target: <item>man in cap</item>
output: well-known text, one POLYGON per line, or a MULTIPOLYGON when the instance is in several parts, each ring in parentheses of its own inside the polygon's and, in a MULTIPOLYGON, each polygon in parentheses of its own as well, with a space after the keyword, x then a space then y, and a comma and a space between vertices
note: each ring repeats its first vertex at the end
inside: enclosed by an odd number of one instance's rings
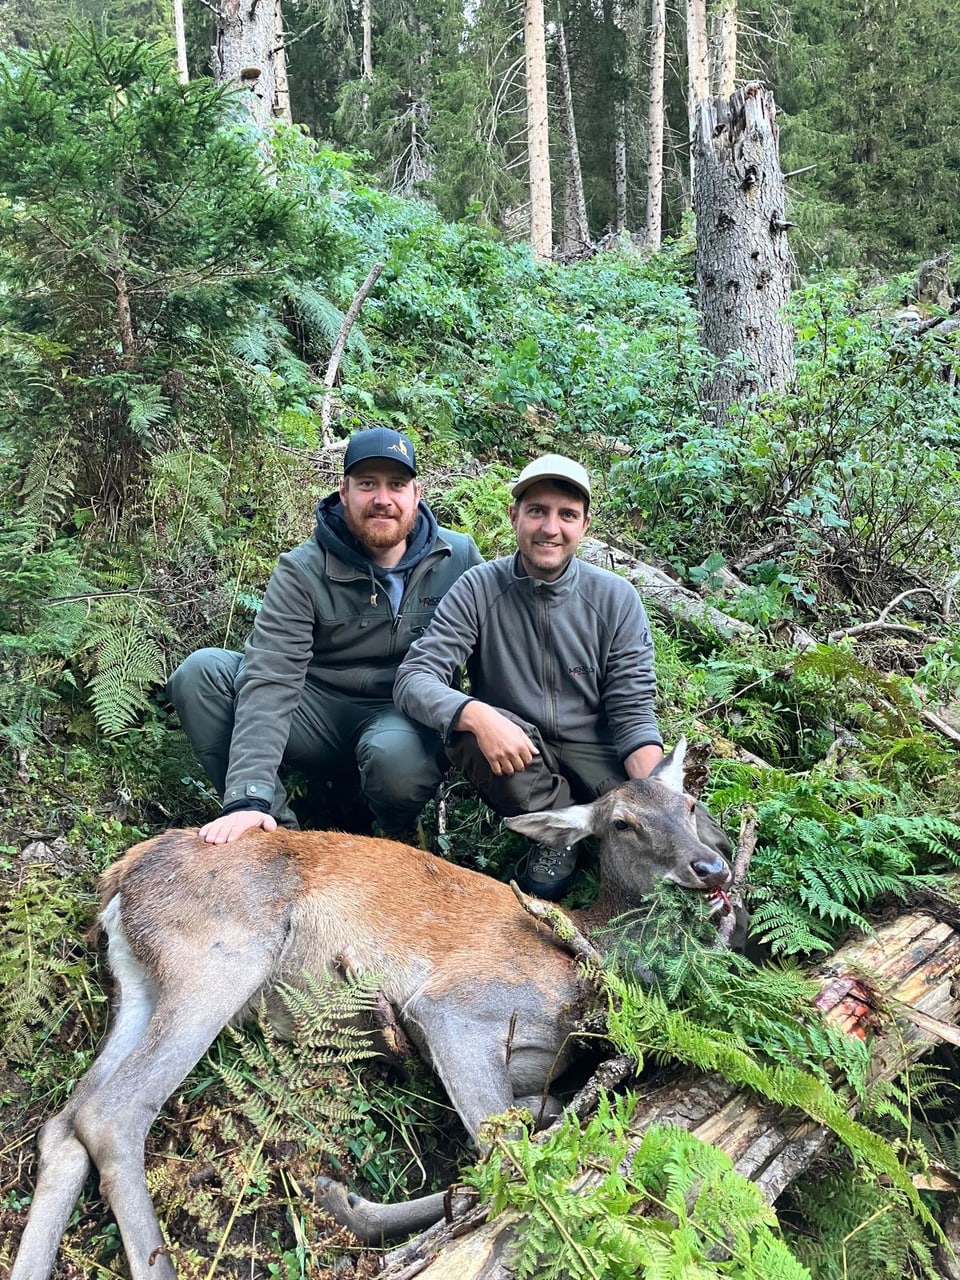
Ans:
MULTIPOLYGON (((509 511, 517 542, 516 553, 469 570, 445 596, 427 632, 414 642, 399 669, 393 693, 399 710, 442 734, 449 758, 473 783, 489 806, 503 817, 589 801, 629 777, 645 778, 662 757, 662 740, 654 714, 655 684, 652 638, 644 609, 635 588, 617 575, 579 560, 575 552, 590 523, 590 478, 578 462, 551 453, 528 464, 514 483, 509 511), (470 695, 457 688, 457 674, 464 665, 470 681, 470 695)), ((574 850, 535 848, 520 880, 527 891, 555 900, 563 895, 577 867, 574 850)))
POLYGON ((440 527, 422 497, 413 444, 406 436, 383 426, 355 433, 347 445, 341 486, 317 505, 315 536, 279 559, 243 653, 205 648, 190 655, 171 675, 167 689, 200 762, 223 801, 223 814, 200 829, 209 843, 229 843, 251 829, 298 825, 277 772, 283 762, 317 779, 342 778, 345 765, 359 776, 359 791, 383 832, 406 836, 439 783, 443 762, 442 744, 435 731, 404 717, 393 704, 392 687, 397 667, 413 639, 425 631, 442 596, 466 569, 483 561, 471 538, 440 527))

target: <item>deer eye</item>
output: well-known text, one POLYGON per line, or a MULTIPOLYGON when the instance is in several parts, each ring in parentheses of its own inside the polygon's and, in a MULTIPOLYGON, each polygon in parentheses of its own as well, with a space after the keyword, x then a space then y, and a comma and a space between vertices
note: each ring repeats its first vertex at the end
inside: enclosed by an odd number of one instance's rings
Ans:
POLYGON ((618 819, 613 822, 614 829, 622 832, 630 829, 630 825, 626 820, 618 819))

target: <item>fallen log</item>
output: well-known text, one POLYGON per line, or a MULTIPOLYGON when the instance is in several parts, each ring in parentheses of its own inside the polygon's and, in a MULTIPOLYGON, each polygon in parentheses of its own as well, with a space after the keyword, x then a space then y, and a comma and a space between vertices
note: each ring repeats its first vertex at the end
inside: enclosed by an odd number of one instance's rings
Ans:
POLYGON ((755 637, 753 626, 731 617, 707 603, 694 592, 677 583, 664 572, 597 539, 584 537, 578 547, 578 557, 588 563, 618 572, 640 590, 645 604, 658 614, 677 621, 698 634, 713 632, 729 638, 734 636, 755 637))
MULTIPOLYGON (((712 632, 729 639, 739 637, 755 639, 758 633, 754 627, 723 612, 671 578, 668 574, 599 539, 583 538, 577 553, 586 562, 618 572, 638 589, 650 610, 698 636, 712 632)), ((923 725, 960 747, 960 733, 937 715, 921 705, 917 715, 923 725)), ((785 624, 784 644, 800 652, 809 651, 821 643, 810 632, 794 623, 785 624)), ((867 623, 857 627, 831 633, 827 640, 831 643, 847 635, 855 637, 878 629, 879 624, 867 623)), ((882 680, 883 674, 864 661, 863 666, 882 680)), ((914 684, 912 690, 922 704, 925 694, 914 684)), ((895 625, 884 622, 881 629, 890 631, 895 625)), ((892 711, 892 705, 884 699, 885 709, 892 711)), ((912 636, 916 634, 915 628, 906 628, 912 636)), ((893 603, 911 593, 904 592, 893 603)))
MULTIPOLYGON (((925 913, 913 912, 881 926, 874 935, 850 941, 815 971, 821 986, 817 1004, 827 1018, 849 1034, 872 1039, 873 1079, 893 1079, 940 1040, 939 1023, 952 1030, 960 1011, 960 995, 952 990, 960 965, 960 930, 925 913)), ((638 1145, 646 1129, 656 1124, 678 1126, 728 1153, 740 1173, 755 1182, 772 1204, 830 1143, 830 1131, 805 1117, 779 1114, 765 1101, 715 1076, 673 1075, 645 1096, 630 1127, 638 1145)), ((510 1243, 523 1228, 523 1216, 511 1210, 487 1222, 483 1209, 474 1209, 453 1223, 436 1225, 386 1256, 380 1280, 511 1280, 510 1243)), ((586 1172, 579 1185, 600 1176, 586 1172)))

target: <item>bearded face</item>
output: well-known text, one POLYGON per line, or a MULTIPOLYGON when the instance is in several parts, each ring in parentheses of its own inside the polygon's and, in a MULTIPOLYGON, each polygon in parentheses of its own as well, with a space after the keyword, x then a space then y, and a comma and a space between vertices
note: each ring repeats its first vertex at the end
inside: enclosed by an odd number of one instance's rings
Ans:
POLYGON ((350 531, 371 554, 371 559, 380 564, 396 563, 402 557, 408 538, 415 526, 422 487, 404 465, 382 460, 375 460, 357 465, 341 483, 340 496, 343 503, 345 521, 350 531))

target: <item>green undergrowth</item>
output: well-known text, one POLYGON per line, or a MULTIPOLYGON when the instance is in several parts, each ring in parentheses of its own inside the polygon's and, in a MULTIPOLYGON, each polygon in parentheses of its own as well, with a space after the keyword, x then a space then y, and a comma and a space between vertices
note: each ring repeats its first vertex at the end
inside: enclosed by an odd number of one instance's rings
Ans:
MULTIPOLYGON (((703 950, 704 930, 663 897, 652 920, 632 919, 615 947, 627 977, 609 975, 611 1035, 649 1071, 662 1060, 718 1072, 831 1124, 853 1156, 833 1201, 797 1190, 790 1237, 823 1236, 795 1251, 813 1273, 862 1279, 925 1267, 923 1212, 901 1171, 920 1166, 917 1068, 898 1086, 866 1087, 863 1045, 842 1042, 811 1014, 801 966, 872 923, 877 906, 943 890, 960 862, 960 797, 955 746, 937 727, 960 722, 960 633, 951 611, 958 531, 956 341, 929 343, 897 326, 856 277, 802 281, 792 299, 797 381, 716 423, 704 415, 701 379, 710 369, 693 303, 691 234, 649 255, 621 245, 580 264, 540 264, 474 217, 447 224, 433 207, 365 186, 354 162, 283 126, 262 139, 238 119, 234 97, 200 78, 181 86, 164 51, 84 34, 38 53, 7 51, 0 67, 0 999, 3 1231, 16 1229, 31 1190, 27 1152, 37 1127, 89 1061, 107 1009, 85 933, 94 920, 96 874, 133 842, 169 826, 201 823, 218 809, 162 693, 167 674, 193 648, 242 646, 279 553, 311 535, 315 503, 337 485, 338 459, 324 445, 322 372, 351 302, 374 261, 384 268, 351 333, 334 393, 333 436, 382 423, 411 433, 437 516, 474 536, 487 557, 509 551, 508 480, 539 451, 576 455, 594 475, 593 532, 668 570, 750 631, 676 626, 652 607, 663 734, 688 737, 689 778, 735 841, 746 812, 757 815, 757 844, 744 890, 761 967, 703 950), (841 1113, 849 1097, 866 1109, 856 1123, 841 1113), (126 287, 131 325, 117 304, 126 287)), ((173 1235, 183 1230, 183 1274, 307 1276, 336 1265, 305 1191, 317 1163, 387 1197, 444 1182, 460 1157, 456 1125, 427 1077, 319 1063, 314 1100, 278 1041, 225 1036, 158 1122, 149 1159, 173 1235), (320 1106, 334 1092, 350 1104, 347 1120, 320 1106)), ((774 1227, 714 1157, 671 1134, 658 1136, 623 1193, 611 1182, 569 1265, 681 1275, 791 1272, 774 1227), (710 1203, 692 1202, 686 1170, 741 1197, 743 1214, 719 1257, 710 1203)), ((526 848, 455 778, 423 818, 429 846, 458 863, 509 880, 526 848)), ((116 1234, 90 1194, 67 1236, 66 1273, 121 1270, 116 1234)), ((596 891, 595 855, 585 847, 570 905, 586 905, 596 891)), ((293 792, 322 821, 331 791, 303 778, 293 792)), ((949 1150, 933 1104, 923 1143, 949 1150)), ((567 1158, 572 1131, 548 1145, 557 1170, 567 1158)), ((616 1139, 627 1113, 609 1105, 602 1122, 616 1139)), ((560 1251, 544 1208, 538 1247, 560 1251)), ((548 1167, 530 1165, 527 1194, 536 1198, 548 1167)))
POLYGON ((601 1099, 595 1116, 582 1125, 569 1118, 545 1141, 505 1139, 502 1125, 490 1125, 491 1156, 470 1175, 470 1181, 490 1198, 494 1212, 509 1208, 524 1215, 523 1230, 512 1235, 506 1254, 518 1277, 541 1277, 545 1280, 623 1280, 634 1276, 707 1280, 727 1276, 747 1280, 807 1280, 810 1274, 791 1254, 780 1235, 775 1214, 756 1186, 735 1173, 728 1156, 677 1128, 653 1126, 639 1137, 628 1128, 639 1104, 636 1095, 601 1099))

